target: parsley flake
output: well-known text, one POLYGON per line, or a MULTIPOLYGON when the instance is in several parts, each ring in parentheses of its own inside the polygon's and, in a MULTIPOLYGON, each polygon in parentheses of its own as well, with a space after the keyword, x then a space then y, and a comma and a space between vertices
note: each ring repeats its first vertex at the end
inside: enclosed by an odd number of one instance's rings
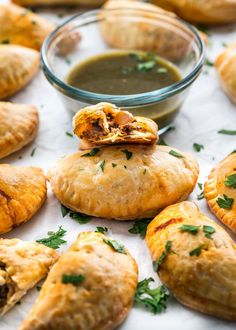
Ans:
POLYGON ((73 138, 73 134, 69 132, 65 132, 66 135, 73 138))
POLYGON ((201 191, 203 188, 203 184, 202 183, 198 183, 198 186, 201 191))
POLYGON ((193 148, 196 152, 200 152, 203 148, 204 150, 204 145, 196 143, 193 144, 193 148))
POLYGON ((236 189, 236 174, 232 174, 232 175, 227 176, 225 181, 224 182, 225 186, 230 187, 234 189, 236 189))
POLYGON ((184 158, 184 156, 174 150, 172 150, 168 153, 171 155, 177 158, 184 158))
POLYGON ((106 227, 99 226, 101 227, 97 226, 99 227, 96 227, 95 233, 96 232, 104 234, 107 232, 108 232, 108 228, 106 227))
POLYGON ((214 66, 214 63, 208 59, 206 59, 205 63, 206 65, 211 67, 214 66))
POLYGON ((208 239, 212 239, 212 236, 216 231, 214 227, 208 225, 204 225, 203 228, 204 234, 205 232, 205 237, 210 238, 208 239))
POLYGON ((192 234, 192 235, 196 235, 198 232, 200 228, 200 226, 191 225, 185 224, 183 224, 180 228, 180 230, 184 232, 188 232, 192 234))
POLYGON ((90 222, 92 218, 89 216, 81 213, 73 212, 71 211, 69 214, 70 218, 76 221, 80 224, 85 224, 89 222, 89 220, 90 222))
POLYGON ((190 256, 200 256, 202 250, 205 246, 206 245, 202 244, 201 245, 190 252, 189 253, 190 256))
POLYGON ((165 247, 165 248, 161 255, 159 259, 153 262, 153 267, 154 271, 158 271, 161 265, 166 258, 167 257, 167 253, 171 250, 171 246, 172 242, 171 241, 167 241, 165 247))
POLYGON ((36 146, 31 152, 30 156, 33 157, 36 151, 36 146))
POLYGON ((130 160, 133 154, 133 153, 126 149, 120 151, 122 152, 126 155, 126 159, 129 160, 130 160))
POLYGON ((73 284, 74 286, 78 286, 79 284, 85 280, 85 276, 83 275, 71 275, 66 274, 62 275, 62 283, 65 284, 73 284))
POLYGON ((164 139, 162 138, 161 137, 157 143, 159 145, 168 146, 168 145, 164 139))
POLYGON ((112 167, 114 168, 118 165, 116 163, 112 163, 112 167))
POLYGON ((204 197, 204 192, 202 191, 203 192, 199 192, 201 193, 197 195, 197 200, 201 200, 204 199, 205 195, 204 197))
POLYGON ((137 70, 139 71, 146 72, 152 70, 156 64, 156 61, 152 60, 149 61, 141 63, 138 63, 137 66, 137 70))
POLYGON ((61 204, 61 212, 63 219, 70 211, 68 208, 61 204))
POLYGON ((150 287, 150 283, 155 281, 154 280, 153 278, 149 278, 143 280, 139 282, 137 287, 134 300, 136 304, 141 304, 145 306, 148 309, 155 314, 160 313, 164 310, 166 309, 166 304, 167 300, 169 297, 169 293, 164 285, 160 285, 159 287, 152 289, 150 287))
POLYGON ((218 131, 219 134, 230 135, 236 135, 236 130, 232 130, 222 129, 218 131))
POLYGON ((227 209, 231 209, 234 202, 234 199, 233 198, 229 198, 228 196, 224 194, 223 197, 218 197, 218 199, 216 201, 220 208, 227 209))
POLYGON ((103 173, 105 169, 105 167, 106 162, 104 159, 103 161, 101 161, 99 166, 101 169, 103 173))
POLYGON ((40 243, 50 248, 55 249, 57 249, 63 244, 67 242, 61 238, 64 237, 67 231, 65 230, 60 226, 58 231, 56 232, 49 231, 48 234, 48 236, 49 237, 41 239, 35 241, 38 243, 40 243))
POLYGON ((114 249, 112 250, 114 250, 119 253, 126 254, 127 254, 125 248, 125 246, 115 240, 107 239, 103 239, 104 242, 108 245, 114 249))
POLYGON ((147 227, 151 220, 152 219, 145 219, 138 221, 134 223, 133 227, 128 230, 130 234, 136 234, 140 235, 141 238, 144 238, 146 235, 147 227))
POLYGON ((87 153, 82 155, 81 157, 92 157, 96 155, 100 150, 99 148, 95 148, 91 149, 91 151, 87 153))

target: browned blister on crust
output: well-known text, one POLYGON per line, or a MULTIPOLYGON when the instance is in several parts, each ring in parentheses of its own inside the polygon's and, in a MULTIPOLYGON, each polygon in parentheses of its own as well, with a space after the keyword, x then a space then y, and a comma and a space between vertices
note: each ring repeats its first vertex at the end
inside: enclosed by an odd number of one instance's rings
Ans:
POLYGON ((212 170, 205 184, 204 189, 204 194, 208 204, 213 213, 217 216, 217 218, 223 222, 227 226, 236 233, 236 191, 235 187, 231 186, 227 186, 226 182, 228 176, 236 174, 236 153, 232 153, 223 160, 214 168, 212 170), (218 198, 223 198, 225 194, 229 198, 233 198, 233 205, 229 208, 222 208, 217 202, 218 198))
POLYGON ((45 277, 54 263, 58 260, 59 256, 56 251, 41 244, 30 242, 22 241, 18 239, 0 239, 0 314, 3 315, 10 309, 38 282, 45 277))
POLYGON ((133 144, 155 144, 158 138, 157 131, 157 125, 153 120, 142 117, 135 117, 127 111, 123 111, 114 105, 106 102, 87 107, 77 112, 73 119, 74 132, 81 140, 80 148, 83 149, 90 148, 97 146, 116 144, 122 144, 126 143, 133 144))
POLYGON ((15 167, 10 165, 2 164, 0 167, 0 234, 8 232, 17 226, 30 220, 33 216, 41 207, 45 201, 47 194, 46 179, 41 169, 32 167, 15 167))
POLYGON ((170 247, 158 269, 158 274, 163 284, 169 288, 172 293, 180 303, 195 310, 221 318, 229 320, 236 320, 236 245, 224 229, 200 212, 198 208, 194 203, 188 202, 183 202, 178 204, 172 205, 163 210, 149 225, 147 229, 146 241, 152 257, 153 261, 159 260, 165 250, 168 242, 170 247), (182 225, 197 226, 197 232, 195 235, 187 231, 181 229, 182 225), (210 228, 213 234, 207 235, 204 231, 204 226, 208 226, 208 231, 210 228))
POLYGON ((1 159, 21 149, 32 141, 33 141, 36 136, 38 129, 39 123, 39 119, 38 112, 35 106, 29 105, 25 105, 15 104, 7 102, 0 102, 0 159, 1 159))
POLYGON ((40 295, 27 318, 23 324, 20 330, 42 330, 49 329, 54 330, 61 329, 72 330, 76 329, 85 330, 111 330, 116 328, 127 316, 132 306, 134 296, 138 279, 138 268, 136 262, 126 249, 123 253, 119 253, 110 246, 104 240, 109 239, 101 233, 87 232, 83 232, 64 255, 59 260, 52 269, 41 290, 40 295), (63 275, 75 276, 82 275, 83 279, 78 285, 70 283, 63 283, 63 275))

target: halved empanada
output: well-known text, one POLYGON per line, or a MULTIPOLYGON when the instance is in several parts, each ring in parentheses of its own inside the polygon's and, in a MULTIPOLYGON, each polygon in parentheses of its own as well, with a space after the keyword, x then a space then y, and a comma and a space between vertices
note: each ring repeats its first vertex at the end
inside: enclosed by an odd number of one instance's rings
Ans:
POLYGON ((221 227, 201 213, 196 205, 190 202, 183 202, 168 207, 159 214, 149 225, 147 229, 146 241, 159 276, 164 285, 168 287, 177 299, 183 304, 195 310, 222 318, 236 321, 236 245, 227 233, 221 227))
POLYGON ((104 0, 13 0, 13 2, 23 6, 28 6, 32 7, 37 6, 52 6, 56 5, 67 6, 75 5, 91 7, 96 7, 101 5, 106 1, 104 0))
POLYGON ((100 103, 96 105, 87 107, 78 111, 76 115, 74 116, 73 121, 74 132, 81 140, 80 148, 84 149, 87 148, 91 148, 94 146, 129 143, 133 144, 152 144, 157 142, 157 124, 150 119, 142 117, 134 117, 131 113, 121 110, 111 103, 100 103))
POLYGON ((38 50, 40 49, 45 38, 54 28, 54 24, 50 23, 38 15, 24 8, 11 4, 0 4, 0 43, 5 42, 12 44, 20 45, 38 50))
POLYGON ((166 11, 151 4, 138 1, 118 0, 110 0, 104 5, 104 9, 108 9, 108 12, 102 12, 100 16, 101 20, 100 25, 100 30, 105 41, 113 48, 127 49, 132 51, 137 50, 151 52, 163 57, 171 61, 177 62, 183 58, 188 56, 191 57, 189 45, 191 41, 194 42, 194 36, 189 33, 189 31, 185 31, 174 14, 166 11), (162 14, 165 13, 166 21, 163 21, 162 14), (173 31, 169 28, 171 24, 173 31), (112 9, 117 9, 114 11, 109 11, 112 9), (131 17, 135 17, 136 18, 131 20, 131 17))
POLYGON ((2 315, 10 309, 38 282, 46 276, 53 264, 57 261, 59 257, 58 253, 54 250, 38 243, 22 241, 18 239, 0 239, 0 314, 2 315))
POLYGON ((236 233, 236 153, 232 153, 223 160, 214 168, 212 170, 205 184, 204 189, 204 194, 209 206, 214 214, 227 226, 236 233))
POLYGON ((17 226, 30 220, 35 213, 40 209, 46 199, 47 190, 46 185, 46 179, 41 169, 32 167, 16 167, 4 164, 0 165, 0 234, 8 232, 17 226))
POLYGON ((216 68, 218 72, 222 85, 225 91, 234 103, 236 104, 236 43, 232 43, 234 44, 229 45, 218 57, 215 63, 216 68))
POLYGON ((35 50, 20 46, 12 45, 0 45, 0 99, 4 99, 14 94, 22 89, 34 77, 37 72, 39 68, 39 53, 35 50))
POLYGON ((36 107, 29 105, 24 105, 16 104, 5 102, 0 102, 0 159, 5 157, 9 155, 22 148, 29 143, 34 139, 37 133, 39 122, 38 113, 36 107))
POLYGON ((116 249, 112 247, 114 241, 99 233, 85 232, 80 234, 77 240, 59 260, 52 269, 41 290, 40 295, 28 317, 22 325, 21 330, 39 330, 48 329, 55 330, 59 329, 70 330, 80 329, 81 330, 111 330, 117 327, 127 316, 132 305, 138 278, 138 271, 136 262, 124 247, 119 245, 116 249))
POLYGON ((53 191, 62 204, 75 211, 98 217, 102 217, 110 219, 126 220, 147 218, 155 216, 159 210, 173 203, 186 199, 193 190, 197 180, 199 171, 197 162, 193 156, 187 153, 183 153, 166 146, 121 145, 117 146, 109 146, 76 153, 59 160, 55 166, 50 170, 48 176, 53 191))
POLYGON ((194 23, 213 24, 218 24, 234 22, 236 21, 236 4, 235 0, 173 0, 151 0, 151 2, 157 5, 162 7, 167 10, 173 11, 179 16, 189 21, 194 23))

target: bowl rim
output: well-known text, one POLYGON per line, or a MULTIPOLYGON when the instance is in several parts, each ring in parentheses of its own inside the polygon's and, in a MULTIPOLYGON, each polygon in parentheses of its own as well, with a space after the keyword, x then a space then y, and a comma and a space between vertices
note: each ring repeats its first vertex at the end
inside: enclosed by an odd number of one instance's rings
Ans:
MULTIPOLYGON (((189 23, 176 16, 172 17, 192 32, 196 38, 199 46, 200 55, 198 60, 191 72, 184 77, 184 78, 177 82, 168 86, 152 91, 144 93, 121 95, 103 94, 91 92, 74 87, 57 77, 51 70, 47 57, 47 51, 50 45, 57 33, 70 23, 79 18, 83 19, 84 18, 96 15, 100 12, 119 11, 121 8, 106 9, 91 10, 74 15, 66 20, 50 33, 45 40, 42 46, 40 55, 41 59, 42 68, 46 77, 53 86, 57 86, 60 92, 73 99, 78 101, 82 101, 88 103, 95 103, 108 101, 117 105, 118 106, 126 106, 126 107, 135 105, 139 106, 149 105, 166 99, 180 92, 185 89, 198 77, 205 62, 206 47, 196 28, 189 23)), ((148 12, 153 14, 153 11, 144 9, 135 9, 136 12, 148 12)), ((161 12, 157 14, 166 17, 170 17, 168 12, 161 12)), ((131 6, 130 8, 125 8, 126 12, 134 10, 131 6)))

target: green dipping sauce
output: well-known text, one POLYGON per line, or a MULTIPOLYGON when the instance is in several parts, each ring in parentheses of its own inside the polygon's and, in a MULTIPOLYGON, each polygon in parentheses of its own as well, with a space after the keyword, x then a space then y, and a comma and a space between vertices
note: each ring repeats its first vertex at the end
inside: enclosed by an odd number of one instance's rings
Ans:
POLYGON ((72 68, 67 77, 66 80, 68 84, 77 88, 91 92, 102 94, 117 95, 129 95, 150 92, 168 86, 181 80, 181 76, 176 66, 169 62, 153 54, 149 54, 144 52, 137 52, 133 53, 126 51, 114 51, 91 57, 72 68))

